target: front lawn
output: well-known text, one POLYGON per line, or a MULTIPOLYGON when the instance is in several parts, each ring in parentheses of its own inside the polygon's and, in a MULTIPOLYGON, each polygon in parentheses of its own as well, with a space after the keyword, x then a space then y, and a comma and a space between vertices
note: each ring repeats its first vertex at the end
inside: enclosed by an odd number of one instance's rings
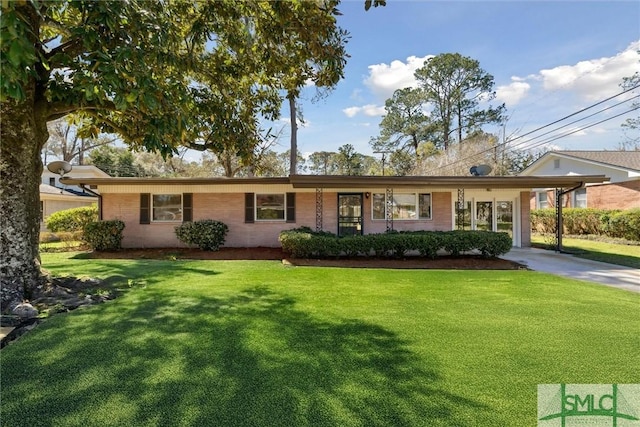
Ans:
POLYGON ((70 253, 42 254, 45 267, 57 273, 104 277, 126 289, 120 299, 53 317, 1 351, 2 425, 11 426, 427 426, 535 426, 538 383, 640 383, 639 294, 529 271, 456 271, 357 269, 284 266, 276 261, 87 260, 70 253))
MULTIPOLYGON (((607 240, 597 236, 586 236, 585 238, 567 237, 563 237, 563 249, 573 254, 578 257, 602 262, 631 267, 640 269, 640 244, 637 242, 630 242, 627 244, 607 240)), ((532 234, 532 243, 537 246, 551 250, 555 249, 552 237, 539 234, 532 234)))

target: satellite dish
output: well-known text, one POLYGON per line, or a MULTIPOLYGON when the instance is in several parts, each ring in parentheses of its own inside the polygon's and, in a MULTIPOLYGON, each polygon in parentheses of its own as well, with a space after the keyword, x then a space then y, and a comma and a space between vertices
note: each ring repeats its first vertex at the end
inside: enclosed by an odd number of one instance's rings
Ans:
POLYGON ((65 161, 53 161, 47 165, 47 168, 50 172, 58 174, 62 177, 63 176, 67 173, 69 173, 72 169, 72 165, 69 163, 65 161))
POLYGON ((489 174, 492 170, 491 166, 484 164, 480 165, 470 167, 470 173, 475 176, 484 176, 489 174))

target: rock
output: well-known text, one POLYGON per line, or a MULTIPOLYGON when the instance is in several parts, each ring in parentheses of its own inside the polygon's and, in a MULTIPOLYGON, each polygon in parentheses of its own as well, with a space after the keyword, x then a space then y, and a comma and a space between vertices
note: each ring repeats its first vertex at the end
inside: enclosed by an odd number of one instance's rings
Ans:
POLYGON ((38 310, 28 303, 22 303, 14 307, 11 313, 23 319, 28 319, 37 317, 38 313, 38 310))

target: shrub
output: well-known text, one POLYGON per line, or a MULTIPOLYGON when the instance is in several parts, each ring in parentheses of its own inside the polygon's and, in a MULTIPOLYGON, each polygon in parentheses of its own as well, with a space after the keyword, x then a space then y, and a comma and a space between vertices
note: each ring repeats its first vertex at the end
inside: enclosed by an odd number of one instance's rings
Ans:
POLYGON ((483 256, 488 257, 496 257, 510 251, 513 244, 512 239, 507 232, 500 232, 496 233, 485 231, 477 231, 476 249, 480 251, 483 256))
MULTIPOLYGON (((640 241, 640 209, 631 209, 626 211, 583 208, 568 208, 563 210, 563 233, 571 235, 604 235, 614 238, 624 238, 628 240, 640 241)), ((533 231, 544 234, 555 233, 556 227, 555 209, 540 209, 531 211, 531 223, 533 231)))
POLYGON ((193 222, 186 222, 175 228, 176 235, 180 241, 188 245, 195 245, 204 250, 217 251, 224 242, 228 231, 228 226, 220 221, 207 219, 193 222))
POLYGON ((539 209, 537 210, 532 210, 530 213, 531 222, 533 231, 538 233, 545 234, 554 233, 556 228, 556 214, 554 209, 539 209))
POLYGON ((369 256, 372 252, 381 257, 401 257, 412 251, 418 251, 421 255, 431 258, 436 258, 438 250, 444 250, 455 256, 464 252, 479 251, 483 256, 492 257, 498 256, 508 252, 512 246, 512 241, 509 235, 503 232, 498 233, 481 231, 419 232, 396 232, 358 236, 338 237, 330 233, 316 233, 305 229, 301 231, 295 229, 280 232, 280 240, 283 250, 295 258, 353 256, 360 255, 369 256))
POLYGON ((98 221, 89 223, 85 226, 84 233, 85 239, 94 250, 99 251, 108 251, 117 250, 121 248, 122 235, 125 225, 123 221, 119 220, 107 220, 105 221, 98 221))
POLYGON ((563 226, 564 232, 573 235, 580 235, 591 234, 596 235, 603 234, 603 230, 601 218, 605 211, 601 209, 581 208, 568 208, 563 210, 563 226))
POLYGON ((640 241, 640 208, 623 211, 613 211, 602 215, 601 219, 603 223, 603 229, 609 237, 620 238, 636 241, 640 241))
POLYGON ((56 212, 49 216, 46 222, 46 227, 53 232, 66 232, 83 231, 87 224, 93 222, 98 221, 98 209, 96 205, 92 206, 68 209, 56 212))

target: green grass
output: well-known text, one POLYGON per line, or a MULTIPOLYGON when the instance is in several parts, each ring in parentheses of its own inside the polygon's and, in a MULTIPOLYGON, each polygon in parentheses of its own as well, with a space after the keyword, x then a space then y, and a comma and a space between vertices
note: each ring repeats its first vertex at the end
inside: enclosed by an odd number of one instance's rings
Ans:
MULTIPOLYGON (((640 245, 617 243, 581 238, 577 238, 563 237, 563 249, 574 254, 578 257, 619 265, 636 268, 640 268, 640 245)), ((545 236, 538 234, 532 234, 532 243, 537 246, 545 248, 553 249, 552 245, 545 236)))
POLYGON ((54 316, 1 351, 2 425, 11 426, 535 426, 538 383, 640 383, 639 294, 529 271, 438 271, 288 267, 273 261, 227 261, 87 260, 74 253, 43 254, 44 266, 55 273, 100 276, 127 289, 119 299, 100 305, 54 316))

